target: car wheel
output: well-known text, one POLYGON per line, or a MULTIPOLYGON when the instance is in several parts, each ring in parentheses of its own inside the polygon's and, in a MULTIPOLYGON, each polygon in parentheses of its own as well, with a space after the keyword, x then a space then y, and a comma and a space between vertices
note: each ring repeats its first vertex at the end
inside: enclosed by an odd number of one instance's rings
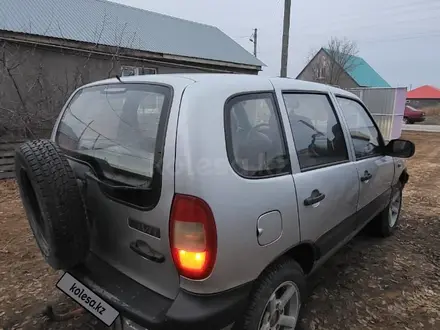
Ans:
POLYGON ((396 187, 393 188, 390 202, 387 208, 380 213, 371 223, 371 231, 373 235, 383 237, 387 237, 392 235, 394 231, 397 227, 399 222, 402 204, 402 193, 403 187, 401 183, 399 182, 396 187))
POLYGON ((408 118, 404 117, 403 119, 403 123, 405 124, 409 124, 410 122, 408 118))
POLYGON ((249 304, 243 318, 235 323, 234 330, 251 330, 295 329, 298 323, 302 300, 305 296, 306 288, 306 282, 304 274, 300 266, 294 260, 286 259, 269 267, 260 277, 255 284, 249 300, 249 304))

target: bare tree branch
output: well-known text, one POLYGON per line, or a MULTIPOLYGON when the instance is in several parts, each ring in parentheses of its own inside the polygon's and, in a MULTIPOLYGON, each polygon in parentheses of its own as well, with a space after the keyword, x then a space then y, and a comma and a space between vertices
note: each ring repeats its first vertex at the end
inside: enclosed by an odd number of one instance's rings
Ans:
MULTIPOLYGON (((111 77, 111 74, 114 69, 115 65, 115 63, 118 59, 119 57, 119 53, 124 34, 127 27, 128 23, 125 23, 123 27, 120 35, 118 39, 117 44, 116 50, 112 57, 111 62, 111 66, 108 73, 108 77, 111 77)), ((116 38, 117 38, 116 34, 115 37, 116 38)))
MULTIPOLYGON (((331 85, 339 85, 342 76, 344 72, 348 73, 355 69, 359 65, 354 57, 358 54, 357 44, 353 41, 346 39, 340 39, 333 36, 324 49, 325 53, 314 61, 310 61, 316 56, 309 56, 310 66, 313 76, 313 80, 319 82, 331 85)), ((317 55, 317 52, 313 53, 317 55)))
MULTIPOLYGON (((96 65, 97 61, 101 61, 101 57, 95 57, 92 49, 86 54, 74 53, 60 49, 58 55, 68 55, 66 65, 55 71, 51 61, 51 54, 57 54, 56 52, 48 53, 37 44, 31 45, 22 44, 11 41, 0 41, 0 133, 2 139, 33 138, 47 137, 52 130, 53 125, 62 107, 72 92, 80 86, 93 80, 105 78, 108 68, 110 68, 108 75, 112 74, 119 60, 120 52, 128 45, 137 42, 137 32, 127 34, 127 24, 121 24, 115 33, 115 46, 112 52, 106 60, 107 68, 102 70, 96 65), (70 60, 75 61, 73 66, 70 60)), ((92 45, 96 47, 100 45, 103 34, 108 25, 107 13, 103 18, 102 24, 97 24, 92 45)), ((50 19, 45 33, 52 29, 58 29, 59 33, 63 36, 59 22, 50 19)), ((33 26, 29 23, 31 32, 33 26)))
POLYGON ((97 39, 96 37, 95 47, 97 47, 99 44, 101 40, 103 32, 104 31, 107 19, 107 12, 105 12, 104 15, 102 24, 101 29, 99 32, 97 39))

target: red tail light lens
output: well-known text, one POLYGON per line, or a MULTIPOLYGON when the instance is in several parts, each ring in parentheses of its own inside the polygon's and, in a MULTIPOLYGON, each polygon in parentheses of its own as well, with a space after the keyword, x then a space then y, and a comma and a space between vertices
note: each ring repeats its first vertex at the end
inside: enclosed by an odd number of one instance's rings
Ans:
POLYGON ((171 249, 174 262, 178 270, 181 275, 191 279, 202 279, 209 276, 214 266, 217 252, 217 236, 215 222, 212 212, 208 204, 204 201, 198 198, 191 196, 178 194, 174 198, 171 212, 170 225, 170 235, 171 249))

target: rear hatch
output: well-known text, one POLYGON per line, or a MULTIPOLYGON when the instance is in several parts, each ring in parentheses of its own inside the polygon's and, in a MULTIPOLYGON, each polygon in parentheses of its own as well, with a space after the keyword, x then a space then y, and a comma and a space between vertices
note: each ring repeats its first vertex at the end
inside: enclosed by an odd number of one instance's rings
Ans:
MULTIPOLYGON (((179 286, 179 277, 172 260, 168 235, 168 223, 174 191, 174 171, 162 176, 164 159, 165 137, 169 115, 171 110, 173 90, 169 86, 141 83, 119 83, 86 87, 75 94, 62 115, 55 136, 55 140, 69 158, 77 175, 83 182, 82 189, 87 207, 92 237, 91 248, 92 252, 109 264, 141 284, 169 298, 174 298, 177 294, 179 286)), ((174 161, 174 154, 169 153, 167 160, 174 161)))

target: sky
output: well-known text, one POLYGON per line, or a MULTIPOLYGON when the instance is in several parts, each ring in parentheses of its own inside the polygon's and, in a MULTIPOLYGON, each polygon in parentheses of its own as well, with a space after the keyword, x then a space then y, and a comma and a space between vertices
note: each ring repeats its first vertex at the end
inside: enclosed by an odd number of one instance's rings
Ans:
MULTIPOLYGON (((429 84, 440 87, 440 1, 435 0, 292 0, 289 49, 288 76, 296 77, 305 65, 310 52, 324 46, 331 37, 346 38, 356 42, 359 50, 358 56, 363 57, 392 87, 402 87, 415 88, 422 85, 429 84)), ((218 27, 251 53, 254 45, 249 40, 254 28, 258 28, 258 48, 257 57, 267 65, 259 75, 278 76, 280 71, 282 28, 284 5, 284 0, 163 0, 159 1, 145 0, 112 0, 120 3, 218 27)))

